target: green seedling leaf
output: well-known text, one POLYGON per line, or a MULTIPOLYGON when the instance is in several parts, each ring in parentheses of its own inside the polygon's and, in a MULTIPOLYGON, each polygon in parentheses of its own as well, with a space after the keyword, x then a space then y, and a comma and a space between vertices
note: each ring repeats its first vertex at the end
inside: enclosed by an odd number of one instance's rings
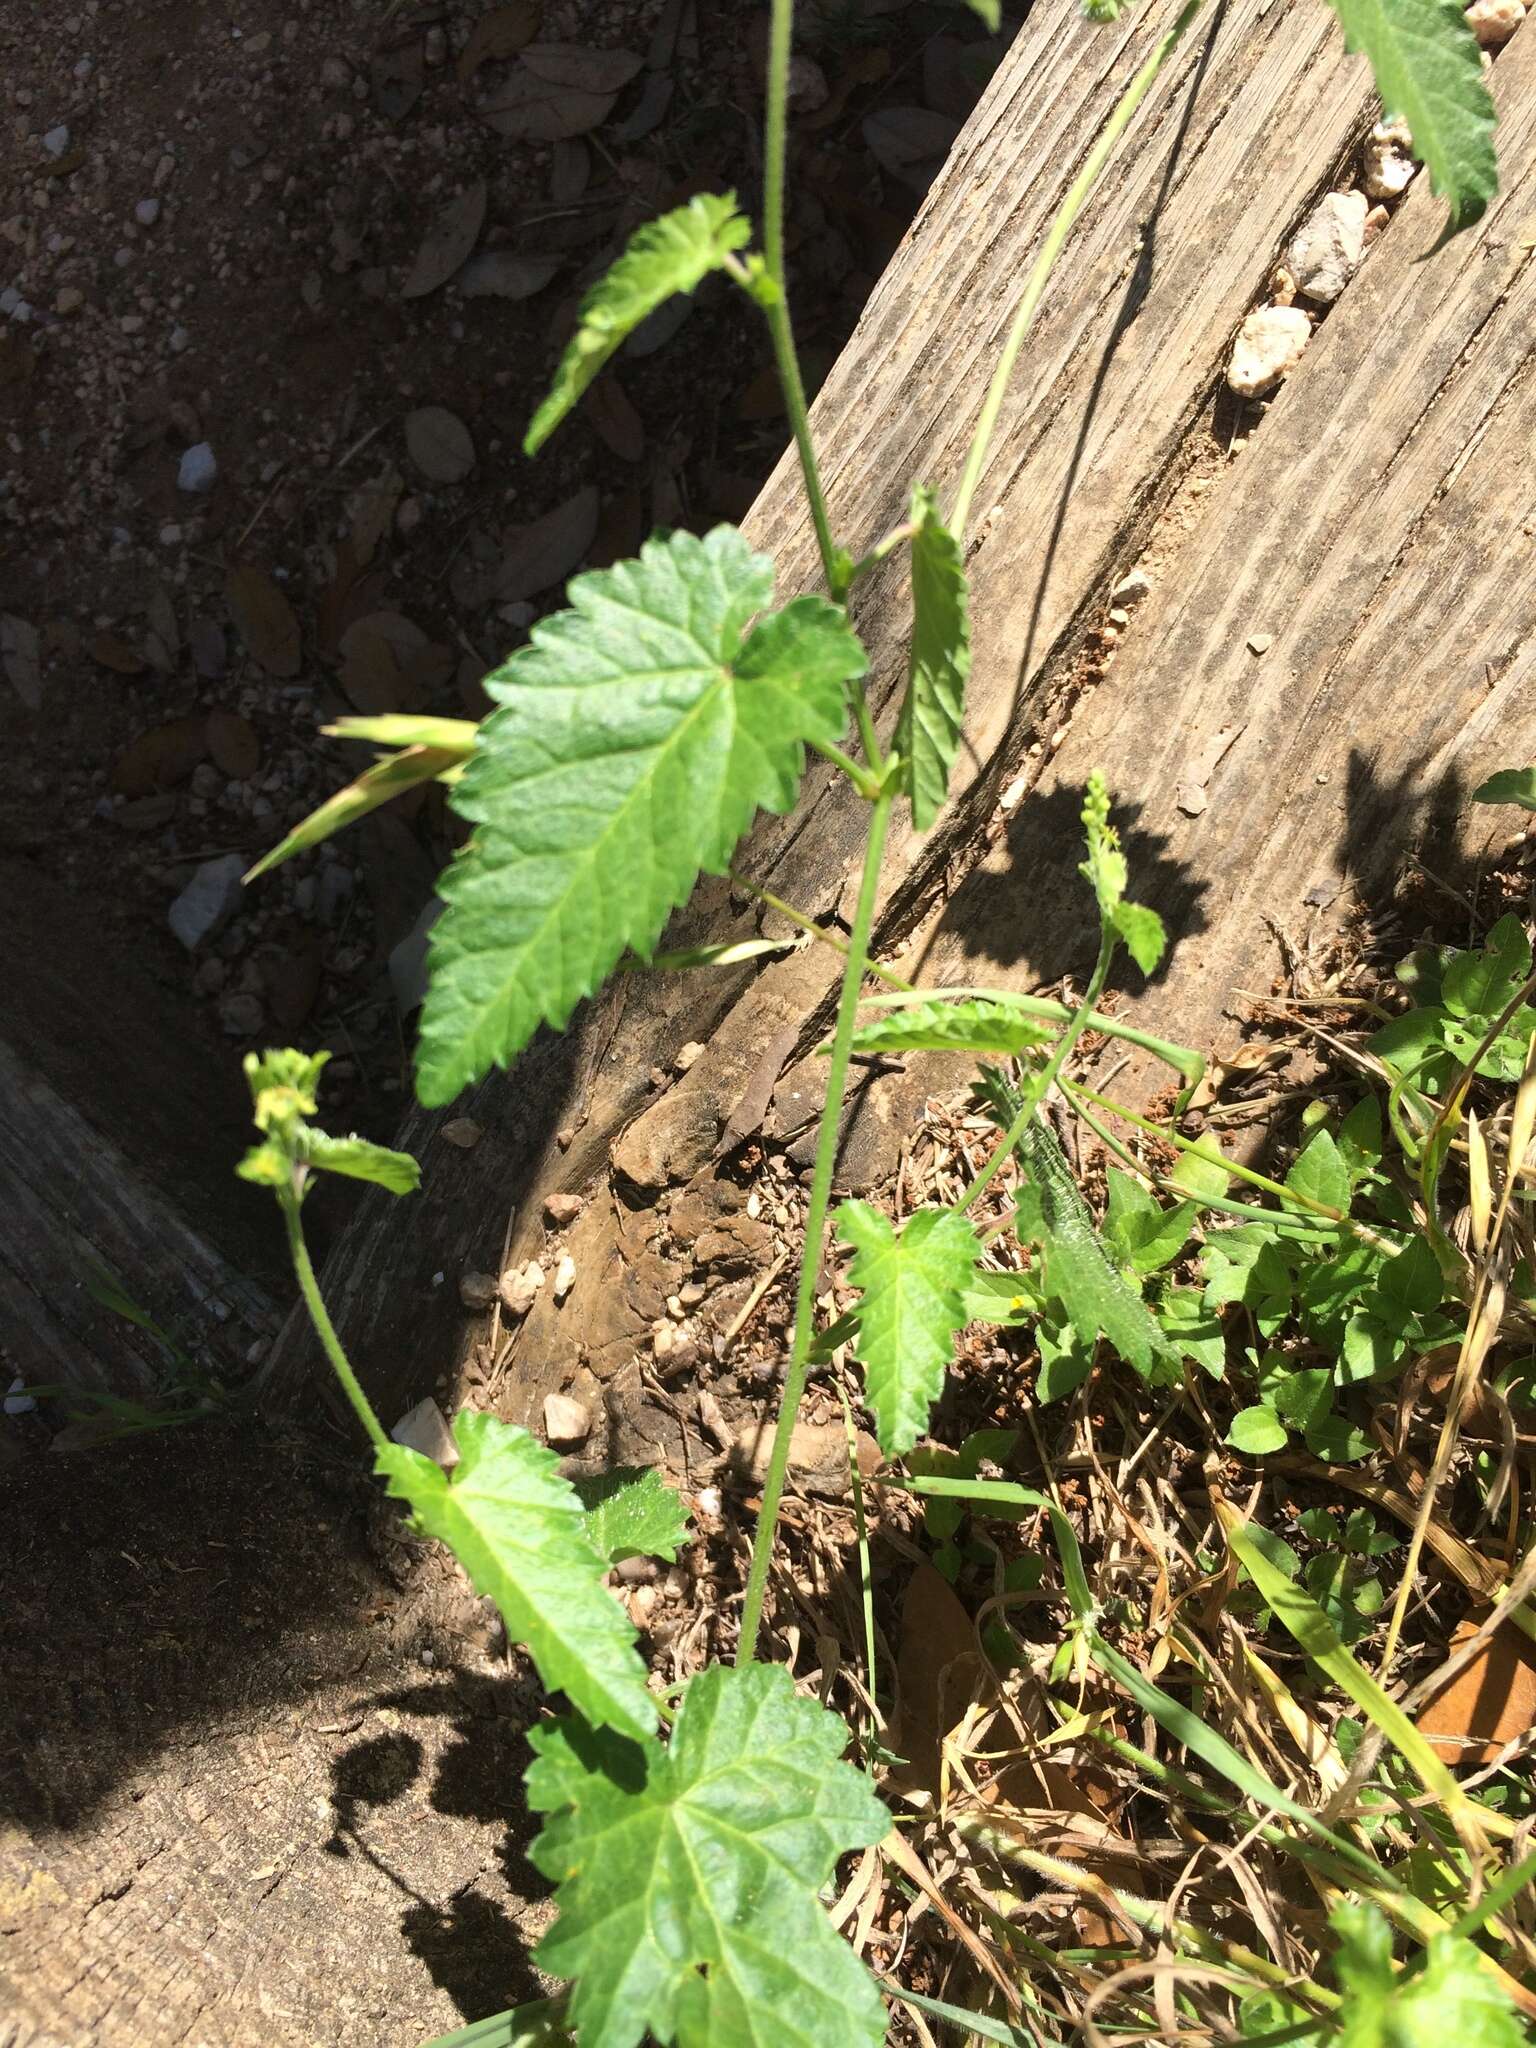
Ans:
POLYGON ((316 1129, 306 1131, 302 1151, 303 1162, 312 1168, 371 1183, 397 1195, 415 1192, 420 1186, 420 1166, 413 1157, 370 1142, 356 1136, 337 1137, 316 1129))
POLYGON ((1448 205, 1445 239, 1479 220, 1499 186, 1494 143, 1495 112, 1481 69, 1479 46, 1456 0, 1330 0, 1343 26, 1347 48, 1366 55, 1388 119, 1403 116, 1412 132, 1414 150, 1429 169, 1434 190, 1448 205))
POLYGON ((783 954, 797 949, 801 942, 798 938, 741 940, 653 954, 649 961, 634 959, 621 961, 620 968, 631 971, 675 972, 743 964, 754 959, 783 954))
POLYGON ((1335 1414, 1326 1414, 1308 1425, 1303 1433, 1306 1447, 1313 1456, 1326 1463, 1353 1463, 1366 1456, 1374 1447, 1372 1440, 1343 1417, 1335 1414))
POLYGON ((1037 1400, 1044 1406, 1067 1398, 1086 1382, 1093 1368, 1096 1343, 1092 1335, 1085 1340, 1069 1321, 1056 1329, 1043 1320, 1035 1333, 1040 1365, 1035 1390, 1037 1400))
POLYGON ((1056 1035, 1053 1028, 1001 1001, 986 999, 952 1002, 937 999, 907 1007, 884 1010, 857 1028, 852 1047, 857 1054, 873 1054, 928 1050, 1016 1056, 1031 1048, 1047 1044, 1056 1035))
POLYGON ((424 2044, 424 2048, 573 2048, 573 2038, 563 2026, 564 2008, 561 2001, 540 2000, 471 2024, 424 2044))
POLYGON ((758 807, 782 813, 795 802, 807 743, 835 741, 845 722, 844 685, 865 670, 865 656, 839 607, 809 596, 743 630, 772 597, 772 569, 733 528, 719 527, 703 540, 682 532, 646 543, 640 558, 572 581, 571 608, 534 625, 532 639, 485 682, 496 704, 450 802, 477 829, 440 884, 446 908, 432 929, 430 978, 418 1056, 418 1093, 434 1106, 525 1047, 541 1020, 560 1030, 628 949, 648 959, 671 911, 687 898, 700 870, 721 874, 758 807))
POLYGON ((1248 1456, 1262 1456, 1282 1450, 1288 1442, 1288 1430, 1273 1409, 1264 1405, 1254 1405, 1241 1410, 1234 1416, 1225 1440, 1248 1456))
POLYGON ((946 805, 951 768, 962 732, 965 688, 970 668, 968 588, 960 545, 944 524, 931 489, 914 486, 910 517, 915 530, 911 546, 914 617, 908 688, 898 723, 896 749, 902 760, 915 830, 927 832, 946 805))
POLYGON ((592 1476, 575 1478, 571 1483, 587 1514, 587 1534, 595 1550, 609 1566, 637 1557, 654 1557, 673 1563, 688 1534, 688 1517, 678 1493, 664 1482, 655 1468, 622 1468, 592 1476))
POLYGON ((798 1698, 783 1668, 755 1665, 740 1669, 711 1666, 691 1680, 667 1746, 631 1744, 568 1719, 529 1732, 536 1759, 526 1778, 529 1804, 549 1818, 530 1855, 556 1887, 559 1918, 536 1952, 541 1968, 575 1982, 569 2016, 582 2048, 635 2048, 647 2034, 662 2048, 829 2048, 878 2048, 885 2036, 885 2010, 871 1978, 825 1917, 817 1899, 842 1853, 880 1841, 891 1821, 865 1777, 840 1758, 848 1738, 842 1721, 812 1700, 798 1698))
POLYGON ((343 717, 320 729, 327 736, 345 741, 368 742, 387 748, 423 747, 447 752, 466 760, 472 751, 479 728, 477 721, 412 713, 343 717))
POLYGON ((1156 1305, 1155 1315, 1166 1339, 1180 1356, 1191 1360, 1212 1378, 1223 1378, 1226 1367, 1226 1337, 1218 1314, 1205 1303, 1199 1288, 1174 1288, 1167 1291, 1156 1305))
POLYGON ((1333 1397, 1332 1376, 1326 1367, 1283 1371, 1267 1391, 1268 1404, 1293 1427, 1304 1430, 1331 1412, 1333 1397))
POLYGON ((1295 1161, 1286 1177, 1285 1186, 1303 1199, 1342 1214, 1348 1214, 1351 1186, 1348 1168, 1332 1135, 1325 1130, 1319 1130, 1312 1137, 1295 1161))
POLYGON ((246 1154, 235 1170, 241 1178, 304 1198, 312 1171, 327 1171, 374 1183, 397 1195, 416 1191, 421 1173, 414 1158, 354 1136, 335 1137, 306 1122, 317 1111, 320 1076, 330 1053, 307 1054, 291 1049, 272 1049, 261 1055, 247 1054, 243 1065, 253 1100, 253 1119, 265 1140, 246 1154))
POLYGON ((380 761, 308 815, 250 869, 243 878, 247 885, 288 859, 328 839, 403 792, 423 782, 440 779, 460 766, 469 751, 413 746, 403 752, 380 761))
POLYGON ((1078 870, 1094 889, 1104 930, 1113 933, 1127 946, 1137 964, 1146 975, 1154 971, 1166 947, 1166 934, 1161 919, 1151 909, 1123 900, 1129 872, 1116 830, 1109 823, 1110 797, 1102 776, 1096 771, 1089 776, 1081 815, 1087 846, 1087 857, 1078 870))
POLYGON ((1002 1272, 977 1268, 967 1283, 964 1292, 964 1305, 968 1321, 1001 1326, 1034 1320, 1044 1306, 1035 1273, 1019 1271, 1002 1272))
POLYGON ((1143 974, 1152 975, 1166 950, 1166 929, 1160 917, 1147 906, 1122 901, 1114 907, 1112 924, 1143 974))
POLYGON ((1391 1019, 1368 1038, 1367 1047, 1395 1077, 1411 1080, 1431 1094, 1437 1092, 1450 1076, 1455 1064, 1445 1048, 1445 1030, 1450 1014, 1438 1004, 1428 1004, 1391 1019))
POLYGON ((1213 1133, 1207 1132, 1199 1137, 1190 1148, 1181 1152, 1178 1161, 1168 1178, 1168 1186, 1200 1203, 1224 1197, 1232 1178, 1222 1155, 1219 1140, 1213 1133))
POLYGON ((1167 1210, 1135 1180, 1114 1168, 1107 1175, 1107 1207, 1103 1233, 1106 1246, 1121 1263, 1143 1276, 1160 1270, 1177 1257, 1188 1240, 1197 1211, 1196 1203, 1185 1201, 1167 1210))
POLYGON ((1513 804, 1536 813, 1536 767, 1498 771, 1473 791, 1471 802, 1496 805, 1513 804))
POLYGON ((1532 948, 1522 921, 1511 912, 1500 918, 1487 935, 1480 950, 1457 953, 1446 965, 1442 986, 1443 1006, 1455 1016, 1491 1022, 1508 1004, 1531 972, 1532 948))
POLYGON ((1337 1137, 1338 1150, 1349 1174, 1352 1186, 1357 1184, 1379 1165, 1383 1155, 1382 1119, 1379 1101, 1375 1096, 1367 1096, 1353 1106, 1341 1125, 1337 1137))
POLYGON ((856 1352, 866 1371, 866 1400, 875 1417, 878 1442, 887 1459, 905 1455, 925 1431, 932 1405, 941 1393, 956 1333, 970 1319, 966 1298, 980 1258, 981 1245, 969 1220, 954 1210, 923 1209, 908 1217, 899 1234, 882 1212, 859 1200, 842 1204, 835 1218, 838 1235, 856 1250, 848 1278, 861 1295, 856 1352))
POLYGON ((751 225, 736 209, 735 194, 702 194, 637 230, 616 263, 588 292, 580 307, 576 332, 561 358, 550 393, 535 413, 524 440, 524 453, 535 455, 625 339, 670 297, 694 291, 706 276, 725 267, 728 258, 751 239, 751 225))
POLYGON ((461 1411, 453 1423, 460 1459, 449 1473, 418 1452, 393 1443, 377 1454, 377 1467, 391 1494, 407 1502, 421 1531, 448 1544, 477 1591, 494 1600, 512 1640, 526 1646, 547 1689, 564 1691, 588 1721, 643 1740, 654 1733, 657 1718, 631 1624, 601 1582, 608 1562, 594 1545, 582 1501, 558 1470, 558 1458, 524 1430, 484 1413, 461 1411))
POLYGON ((1375 1905, 1350 1903, 1335 1908, 1329 1922, 1340 1943, 1332 1968, 1345 1997, 1339 2013, 1340 2030, 1331 2036, 1339 2048, 1440 2048, 1440 2044, 1455 2043, 1457 2048, 1522 2048, 1529 2036, 1513 2005, 1472 1942, 1449 1932, 1431 1936, 1417 1972, 1400 1971, 1393 1962, 1391 1926, 1375 1905))

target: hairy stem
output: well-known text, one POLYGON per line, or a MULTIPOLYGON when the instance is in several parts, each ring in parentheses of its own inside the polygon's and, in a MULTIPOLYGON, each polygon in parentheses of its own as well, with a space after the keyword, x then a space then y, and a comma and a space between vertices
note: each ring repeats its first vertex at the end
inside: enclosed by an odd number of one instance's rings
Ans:
POLYGON ((791 1349, 754 1539, 736 1662, 741 1667, 754 1659, 787 1469, 791 1436, 809 1373, 814 1327, 816 1281, 820 1267, 850 1054, 876 903, 880 873, 896 792, 887 784, 873 805, 858 902, 849 944, 834 1033, 808 1209, 791 1349))
POLYGON ((792 44, 794 0, 773 0, 766 95, 763 202, 764 261, 770 286, 763 300, 777 371, 799 460, 824 574, 833 595, 840 600, 845 593, 809 423, 807 401, 790 318, 784 255, 785 178, 787 151, 787 107, 792 44))
POLYGON ((298 1198, 286 1192, 279 1197, 286 1225, 290 1254, 305 1305, 319 1340, 355 1413, 376 1451, 388 1450, 389 1441, 372 1406, 357 1379, 327 1311, 304 1237, 298 1198))
POLYGON ((1124 130, 1200 6, 1202 0, 1189 0, 1115 106, 1053 221, 1031 271, 983 404, 949 523, 952 532, 962 539, 985 461, 1017 361, 1054 266, 1083 207, 1124 130))

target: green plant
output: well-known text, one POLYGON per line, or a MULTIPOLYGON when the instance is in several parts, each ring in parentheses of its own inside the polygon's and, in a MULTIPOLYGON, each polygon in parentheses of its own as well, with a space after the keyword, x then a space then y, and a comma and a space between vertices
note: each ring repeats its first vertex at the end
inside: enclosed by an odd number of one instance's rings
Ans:
MULTIPOLYGON (((350 734, 398 748, 291 835, 263 866, 312 843, 417 780, 439 779, 473 833, 443 881, 418 1053, 418 1095, 438 1105, 505 1064, 621 967, 652 964, 669 917, 703 873, 722 874, 756 812, 795 803, 808 751, 830 760, 869 806, 869 828, 827 1068, 792 1335, 732 1667, 695 1676, 673 1711, 650 1685, 628 1624, 601 1584, 606 1566, 635 1545, 665 1554, 678 1540, 677 1509, 632 1476, 601 1498, 583 1498, 527 1433, 485 1416, 460 1416, 451 1473, 388 1441, 331 1327, 305 1247, 302 1200, 318 1171, 355 1175, 404 1195, 416 1170, 404 1156, 318 1130, 319 1060, 282 1052, 248 1063, 260 1140, 240 1169, 281 1205, 304 1300, 391 1492, 449 1545, 572 1713, 535 1732, 529 1801, 546 1818, 532 1855, 557 1886, 560 1913, 539 1955, 551 1972, 574 1981, 556 2009, 541 2005, 467 2028, 459 2042, 511 2044, 575 2033, 580 2048, 878 2043, 886 2033, 875 1984, 822 1914, 819 1897, 843 1851, 877 1843, 891 1819, 864 1775, 840 1760, 848 1731, 757 1658, 793 1424, 814 1361, 847 1341, 862 1362, 882 1453, 912 1453, 945 1379, 955 1332, 978 1313, 1037 1322, 1052 1393, 1082 1382, 1102 1341, 1149 1386, 1174 1388, 1189 1362, 1219 1371, 1222 1307, 1238 1304, 1272 1337, 1288 1318, 1345 1317, 1343 1358, 1367 1358, 1375 1326, 1427 1343, 1434 1304, 1406 1248, 1350 1214, 1356 1180, 1345 1138, 1314 1137, 1282 1188, 1170 1133, 1184 1157, 1166 1184, 1127 1157, 1099 1231, 1040 1112, 1053 1087, 1088 1120, 1114 1110, 1065 1071, 1089 1026, 1118 1032, 1169 1059, 1188 1086, 1200 1060, 1105 1018, 1097 1006, 1122 947, 1143 974, 1162 956, 1161 922, 1130 897, 1108 793, 1097 777, 1085 790, 1086 878, 1101 927, 1098 958, 1081 1003, 898 988, 859 1024, 882 858, 898 804, 924 831, 943 812, 964 718, 969 657, 966 527, 1012 372, 1062 245, 1136 109, 1193 18, 1190 0, 1122 97, 1084 162, 1025 284, 948 514, 915 485, 907 520, 855 562, 832 533, 790 322, 783 239, 792 0, 772 0, 760 252, 732 196, 701 196, 642 230, 583 304, 527 450, 547 440, 627 334, 664 301, 722 272, 762 309, 770 335, 827 588, 775 608, 773 567, 730 528, 647 541, 638 558, 573 580, 567 608, 486 680, 496 710, 481 726, 412 718, 346 722, 350 734), (1002 1131, 987 1163, 953 1204, 907 1217, 900 1227, 858 1202, 828 1214, 849 1063, 857 1050, 963 1045, 1017 1063, 983 1072, 983 1098, 1002 1131), (882 740, 864 689, 866 659, 845 601, 856 580, 898 550, 909 550, 915 604, 908 686, 892 735, 882 740), (1005 1166, 1016 1168, 1027 1274, 986 1272, 980 1204, 1005 1166), (855 1307, 818 1333, 815 1287, 830 1224, 851 1249, 855 1307), (1206 1242, 1204 1291, 1167 1278, 1202 1214, 1241 1224, 1206 1242), (1314 1304, 1293 1252, 1300 1237, 1339 1284, 1314 1304), (1244 1175, 1281 1208, 1234 1202, 1228 1189, 1244 1175)), ((1071 1522, 1056 1500, 982 1475, 1000 1440, 975 1437, 947 1470, 913 1456, 907 1484, 929 1504, 931 1534, 954 1543, 968 1509, 1045 1515, 1074 1619, 1052 1669, 1088 1659, 1193 1753, 1256 1801, 1285 1845, 1324 1851, 1348 1881, 1381 1888, 1377 1863, 1257 1770, 1105 1642, 1071 1522)), ((1478 217, 1495 188, 1491 112, 1475 44, 1451 0, 1337 0, 1349 36, 1368 54, 1390 112, 1404 112, 1448 208, 1448 233, 1478 217)), ((1243 1983, 1289 1983, 1287 1973, 1242 1950, 1243 1983)), ((1306 1649, 1350 1676, 1308 1617, 1306 1649)), ((1311 1996, 1308 2015, 1338 2013, 1337 1995, 1311 1996)), ((1176 1938, 1203 1955, 1210 1939, 1179 1924, 1176 1938)), ((998 0, 966 0, 994 30, 998 0)), ((1092 17, 1113 20, 1119 0, 1090 0, 1092 17)))

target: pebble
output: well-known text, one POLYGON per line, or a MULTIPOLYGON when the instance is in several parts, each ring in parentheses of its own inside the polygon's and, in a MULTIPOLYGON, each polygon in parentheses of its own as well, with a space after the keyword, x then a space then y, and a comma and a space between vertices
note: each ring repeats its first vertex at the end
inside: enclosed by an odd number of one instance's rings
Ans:
POLYGON ((67 317, 79 311, 85 303, 84 293, 79 287, 65 286, 58 292, 55 303, 55 312, 62 317, 67 317))
POLYGON ((524 1267, 502 1274, 499 1286, 499 1293, 503 1307, 509 1315, 519 1319, 527 1315, 533 1305, 544 1278, 543 1270, 538 1261, 529 1261, 524 1267))
POLYGON ((429 1396, 420 1401, 397 1422, 390 1433, 392 1441, 426 1456, 445 1470, 450 1469, 459 1461, 460 1454, 442 1410, 436 1400, 429 1396))
POLYGON ((546 1441, 552 1445, 576 1445, 585 1441, 591 1431, 591 1414, 583 1403, 567 1395, 551 1394, 544 1398, 543 1416, 546 1441))
POLYGON ((1149 594, 1152 587, 1150 577, 1142 569, 1134 569, 1119 580, 1111 590, 1111 603, 1115 606, 1126 610, 1138 604, 1149 594))
POLYGON ((169 337, 168 345, 172 353, 178 354, 183 352, 189 347, 191 338, 189 331, 183 326, 179 325, 173 328, 169 337))
POLYGON ((1378 201, 1396 198, 1405 190, 1416 174, 1418 167, 1411 154, 1411 133, 1402 121, 1375 124, 1362 151, 1362 172, 1365 191, 1370 198, 1378 201))
POLYGON ((467 1310, 482 1311, 491 1307, 497 1296, 497 1283, 493 1275, 475 1271, 467 1271, 460 1275, 458 1292, 461 1303, 467 1310))
POLYGON ((563 1228, 575 1221, 585 1207, 581 1196, 568 1192, 555 1192, 548 1196, 544 1203, 545 1217, 552 1228, 563 1228))
POLYGON ((49 156, 56 159, 62 156, 69 146, 71 137, 70 130, 66 124, 58 124, 44 133, 42 140, 43 148, 49 156))
POLYGON ((1257 656, 1263 656, 1273 644, 1273 635, 1263 631, 1253 633, 1248 636, 1246 644, 1250 652, 1257 656))
POLYGON ((3 1411, 8 1416, 18 1416, 33 1412, 37 1406, 35 1398, 22 1391, 26 1383, 24 1377, 18 1374, 12 1381, 3 1402, 3 1411))
POLYGON ((471 1150, 479 1143, 483 1135, 483 1127, 471 1117, 463 1116, 451 1119, 444 1124, 440 1134, 444 1141, 462 1150, 471 1150))
POLYGON ((574 1260, 568 1253, 562 1255, 556 1266, 552 1283, 553 1297, 557 1304, 562 1303, 570 1292, 575 1283, 577 1272, 574 1260))
POLYGON ((159 220, 162 208, 162 202, 158 197, 150 196, 137 201, 134 210, 134 216, 139 225, 147 228, 155 225, 159 220))
POLYGON ((687 1073, 704 1052, 705 1048, 701 1042, 689 1041, 680 1048, 674 1059, 674 1069, 679 1073, 687 1073))
POLYGON ((236 991, 223 999, 219 1007, 220 1023, 226 1035, 238 1038, 254 1038, 262 1031, 264 1024, 264 1012, 260 999, 253 992, 236 991))
POLYGON ((183 540, 183 528, 177 523, 167 523, 160 528, 158 537, 161 544, 167 547, 178 546, 183 540))
POLYGON ((206 495, 213 489, 218 473, 218 465, 211 445, 205 441, 188 448, 182 456, 178 471, 178 489, 184 493, 195 495, 206 495))
POLYGON ((172 904, 167 916, 172 933, 189 951, 218 933, 240 905, 243 887, 242 878, 246 864, 242 854, 228 854, 202 864, 172 904))
POLYGON ((1315 301, 1326 303, 1336 300, 1357 270, 1363 253, 1365 224, 1370 202, 1363 191, 1328 193, 1290 242, 1285 261, 1299 291, 1315 301))
POLYGON ((1484 48, 1498 48, 1512 37, 1525 18, 1526 10, 1521 0, 1473 0, 1473 4, 1466 8, 1465 17, 1478 43, 1484 48))
POLYGON ((1227 374, 1228 387, 1241 396, 1258 396, 1274 388, 1299 362, 1311 335, 1311 324, 1305 312, 1297 308, 1268 306, 1251 313, 1244 322, 1236 341, 1227 374))

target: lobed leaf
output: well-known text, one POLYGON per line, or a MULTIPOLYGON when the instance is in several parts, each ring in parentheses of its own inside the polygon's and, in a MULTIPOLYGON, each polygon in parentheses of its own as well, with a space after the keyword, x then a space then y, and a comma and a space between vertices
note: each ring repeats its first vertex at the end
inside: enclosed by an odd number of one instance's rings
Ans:
POLYGON ((879 1445, 888 1458, 904 1455, 926 1429, 930 1409, 942 1390, 956 1334, 970 1318, 968 1295, 982 1249, 970 1220, 955 1210, 919 1209, 898 1232, 882 1213, 860 1200, 841 1205, 835 1220, 839 1236, 855 1248, 849 1279, 861 1294, 856 1352, 866 1370, 866 1398, 875 1418, 879 1445))
POLYGON ((915 530, 912 542, 912 582, 914 618, 908 687, 898 725, 896 748, 902 759, 915 830, 927 832, 947 802, 949 777, 962 732, 965 688, 970 669, 968 589, 960 543, 944 524, 933 491, 920 484, 914 487, 910 515, 915 530))
POLYGON ((1347 48, 1366 55, 1388 119, 1404 117, 1412 133, 1414 151, 1428 167, 1434 189, 1446 202, 1449 211, 1444 239, 1476 222, 1499 187, 1494 142, 1495 110, 1482 73, 1480 49, 1458 0, 1329 0, 1343 25, 1347 48))
POLYGON ((610 1566, 634 1557, 656 1557, 671 1563, 687 1538, 688 1518, 681 1499, 654 1468, 621 1468, 572 1481, 575 1490, 587 1513, 587 1536, 606 1564, 610 1566))
POLYGON ((835 741, 845 722, 844 685, 864 671, 865 657, 841 610, 821 598, 803 597, 744 632, 772 596, 772 568, 734 529, 722 526, 702 540, 684 532, 648 542, 639 558, 573 581, 570 609, 548 618, 485 685, 498 707, 481 727, 476 751, 449 801, 477 829, 440 884, 445 907, 431 935, 431 974, 418 1053, 418 1093, 434 1106, 525 1046, 542 1020, 558 1030, 629 949, 648 960, 672 910, 687 898, 700 870, 720 874, 758 808, 785 812, 795 801, 807 743, 835 741))
POLYGON ((394 1443, 377 1453, 377 1466, 392 1495, 408 1503, 420 1530, 448 1544, 478 1592, 494 1599, 511 1639, 526 1646, 547 1689, 564 1691, 588 1721, 640 1739, 653 1735, 657 1718, 630 1622, 601 1582, 607 1563, 594 1546, 581 1500, 558 1470, 558 1459, 524 1430, 487 1414, 461 1411, 453 1425, 461 1459, 449 1474, 419 1452, 394 1443))
POLYGON ((936 1000, 883 1011, 856 1029, 852 1049, 860 1054, 929 1050, 1014 1055, 1050 1042, 1056 1031, 1005 1002, 990 999, 955 1002, 936 1000))
POLYGON ((558 1886, 559 1918, 536 1952, 541 1968, 576 1981, 568 2012, 582 2048, 635 2048, 648 2033, 663 2048, 877 2048, 885 2036, 885 2011, 872 1979, 823 1914, 816 1897, 843 1852, 881 1840, 891 1822, 865 1777, 840 1758, 848 1736, 842 1721, 813 1701, 799 1698, 783 1668, 754 1665, 739 1669, 711 1666, 691 1680, 667 1747, 631 1744, 568 1719, 533 1730, 528 1738, 537 1755, 526 1781, 529 1804, 550 1818, 530 1852, 537 1867, 558 1886))
POLYGON ((707 275, 723 267, 729 255, 745 246, 751 235, 750 223, 736 210, 735 194, 698 194, 686 204, 638 228, 614 266, 589 290, 580 308, 576 333, 563 354, 550 392, 533 416, 524 441, 524 454, 535 455, 630 333, 671 296, 694 291, 707 275))
POLYGON ((1521 2048, 1530 2038, 1506 1992, 1473 1942, 1449 1932, 1432 1935, 1418 1972, 1399 1971, 1393 1959, 1391 1930, 1384 1914, 1371 1903, 1346 1903, 1336 1908, 1329 1922, 1341 1945, 1333 1959, 1334 1973, 1344 1994, 1337 2048, 1432 2048, 1432 2044, 1454 2042, 1458 2048, 1521 2048))

